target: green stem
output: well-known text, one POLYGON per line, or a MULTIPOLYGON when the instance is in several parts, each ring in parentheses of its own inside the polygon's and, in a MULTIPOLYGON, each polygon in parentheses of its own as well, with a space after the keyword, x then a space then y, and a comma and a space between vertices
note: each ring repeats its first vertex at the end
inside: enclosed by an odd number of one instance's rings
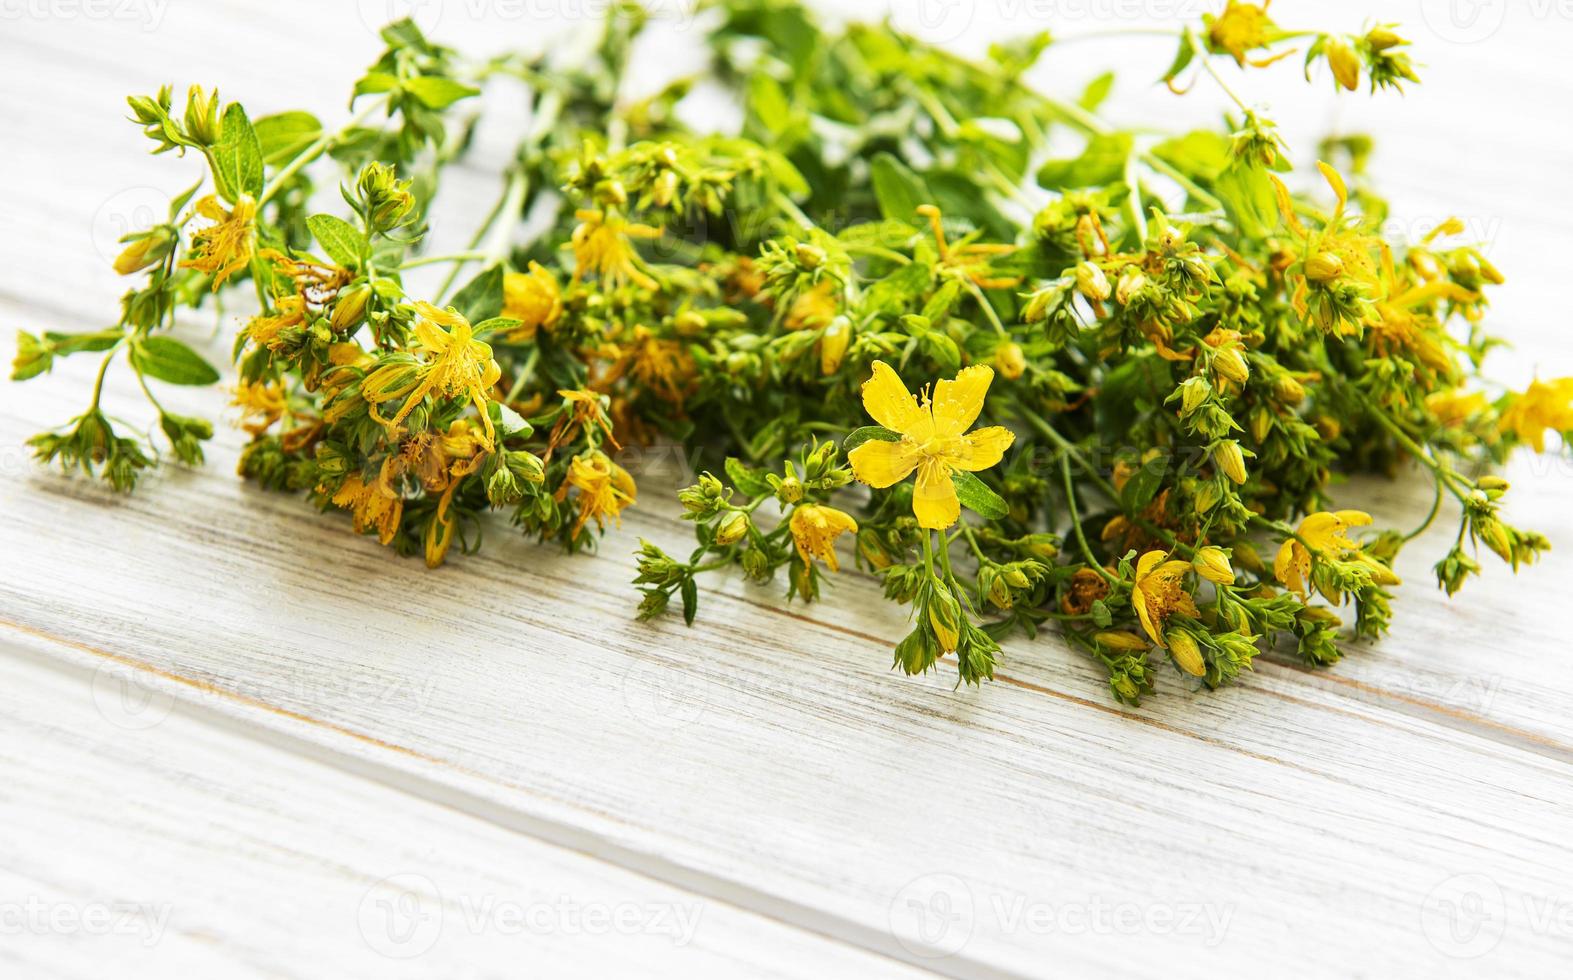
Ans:
POLYGON ((1118 583, 1120 579, 1106 570, 1102 563, 1097 560, 1085 536, 1077 509, 1075 492, 1071 474, 1069 454, 1062 453, 1060 458, 1063 484, 1074 534, 1088 565, 1109 582, 1118 583))
POLYGON ((318 158, 352 130, 360 125, 377 109, 387 106, 391 100, 389 96, 371 102, 355 113, 345 124, 335 131, 321 135, 274 175, 264 188, 257 203, 259 208, 274 196, 300 169, 318 158))
POLYGON ((89 414, 99 408, 102 391, 108 367, 126 341, 123 337, 106 354, 98 370, 92 391, 91 401, 88 410, 89 414))
POLYGON ((813 229, 818 226, 784 193, 777 190, 773 195, 773 199, 778 208, 784 212, 805 229, 813 229))
POLYGON ((452 262, 462 263, 486 257, 485 253, 477 251, 466 251, 452 254, 433 256, 423 256, 403 262, 400 266, 401 271, 428 265, 452 262))
POLYGON ((1376 408, 1370 414, 1407 452, 1433 472, 1439 482, 1443 484, 1462 502, 1466 502, 1466 496, 1475 489, 1466 483, 1460 486, 1464 478, 1437 460, 1423 447, 1410 436, 1382 409, 1376 408))
POLYGON ((970 280, 965 280, 966 287, 980 307, 996 332, 1001 336, 1008 336, 1008 332, 1003 323, 980 287, 970 280))
POLYGON ((1198 58, 1203 68, 1214 80, 1228 97, 1244 112, 1252 112, 1251 108, 1232 88, 1213 64, 1212 59, 1194 27, 1187 27, 1186 34, 1195 49, 1198 58))
POLYGON ((1413 540, 1428 530, 1435 520, 1439 513, 1443 497, 1444 488, 1443 481, 1439 478, 1434 480, 1434 492, 1433 501, 1429 511, 1420 525, 1405 535, 1402 540, 1406 542, 1413 540))
POLYGON ((1147 238, 1147 225, 1143 207, 1139 178, 1136 167, 1137 157, 1135 153, 1127 154, 1124 170, 1124 179, 1128 186, 1129 194, 1128 202, 1131 211, 1133 223, 1140 243, 1145 243, 1147 238))

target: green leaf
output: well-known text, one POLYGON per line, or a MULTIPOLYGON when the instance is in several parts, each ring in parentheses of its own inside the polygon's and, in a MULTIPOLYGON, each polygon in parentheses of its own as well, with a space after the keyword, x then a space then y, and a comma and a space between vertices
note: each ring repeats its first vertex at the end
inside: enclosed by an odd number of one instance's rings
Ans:
POLYGON ((82 352, 100 352, 110 350, 124 335, 124 330, 118 326, 88 333, 75 333, 47 332, 42 336, 54 355, 66 355, 82 352))
POLYGON ((1122 508, 1130 512, 1137 512, 1146 507, 1152 500, 1161 486, 1168 469, 1169 461, 1166 456, 1159 455, 1143 464, 1127 481, 1121 493, 1122 508))
POLYGON ((156 336, 144 338, 134 343, 130 351, 130 360, 135 370, 142 374, 168 383, 180 385, 210 385, 220 380, 219 372, 192 349, 180 341, 167 337, 156 336))
POLYGON ((1180 46, 1173 61, 1163 76, 1161 80, 1167 82, 1172 82, 1189 64, 1194 58, 1196 51, 1191 41, 1191 35, 1185 34, 1180 39, 1180 46))
POLYGON ((504 304, 503 271, 501 265, 494 265, 481 273, 455 294, 450 304, 460 312, 472 324, 486 321, 500 315, 504 304))
POLYGON ((1232 159, 1231 140, 1225 135, 1210 130, 1196 130, 1182 136, 1163 141, 1152 148, 1153 155, 1169 163, 1186 175, 1210 184, 1229 166, 1232 159))
POLYGON ((306 220, 309 229, 331 259, 338 264, 347 268, 356 269, 361 266, 369 250, 369 243, 361 232, 344 220, 329 214, 310 215, 306 220))
POLYGON ((222 122, 222 140, 209 150, 208 156, 218 192, 228 202, 235 203, 241 195, 259 196, 263 189, 263 157, 259 141, 241 105, 233 102, 225 111, 222 122))
POLYGON ((1108 184, 1120 179, 1133 146, 1133 138, 1129 133, 1098 134, 1090 138, 1082 154, 1075 158, 1046 161, 1039 169, 1037 179, 1040 186, 1049 189, 1081 188, 1108 184))
POLYGON ((1110 94, 1115 80, 1114 72, 1106 72, 1089 83, 1078 100, 1080 107, 1090 112, 1095 111, 1110 94))
POLYGON ((533 428, 529 422, 508 406, 499 402, 491 402, 487 408, 492 415, 498 438, 506 438, 521 434, 527 438, 533 433, 533 428))
POLYGON ((854 449, 871 440, 897 442, 902 438, 901 434, 877 425, 870 425, 855 429, 843 440, 842 447, 843 453, 849 453, 854 449))
POLYGON ((486 319, 478 323, 473 324, 473 332, 476 339, 486 339, 489 335, 512 330, 522 325, 523 321, 516 318, 498 316, 486 319))
POLYGON ((451 79, 439 76, 421 76, 404 81, 403 88, 413 95, 424 105, 435 110, 441 110, 462 99, 478 95, 480 90, 451 79))
POLYGON ((389 73, 377 71, 371 71, 356 82, 354 89, 354 96, 366 94, 377 94, 392 91, 398 87, 398 80, 396 76, 389 73))
POLYGON ((725 471, 729 480, 734 487, 746 496, 753 497, 769 493, 771 488, 761 472, 748 466, 735 457, 727 457, 725 461, 725 471))
POLYGON ((1005 501, 971 472, 956 470, 951 474, 959 501, 969 509, 989 520, 998 520, 1008 515, 1009 509, 1005 501))
POLYGON ((253 123, 253 128, 258 140, 264 165, 280 166, 293 158, 322 135, 322 123, 312 114, 302 111, 290 111, 260 118, 253 123))
POLYGON ((683 614, 686 626, 692 626, 697 612, 698 599, 697 594, 697 587, 694 578, 690 575, 682 579, 681 592, 683 607, 683 614))
POLYGON ((756 122, 763 135, 778 136, 788 129, 792 121, 791 105, 780 83, 765 72, 756 72, 749 78, 746 101, 746 107, 751 121, 756 122))
POLYGON ((887 219, 911 222, 918 206, 932 202, 932 195, 920 177, 889 153, 882 152, 876 155, 870 163, 870 174, 876 198, 883 216, 887 219))

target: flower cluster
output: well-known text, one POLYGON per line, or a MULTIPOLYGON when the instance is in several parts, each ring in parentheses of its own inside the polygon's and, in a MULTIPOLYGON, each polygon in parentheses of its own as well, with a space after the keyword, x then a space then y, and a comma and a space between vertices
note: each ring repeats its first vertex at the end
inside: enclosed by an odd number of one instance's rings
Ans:
POLYGON ((157 225, 130 235, 114 269, 135 279, 112 329, 21 337, 13 377, 33 379, 67 356, 102 358, 86 412, 32 443, 38 455, 130 488, 161 453, 101 407, 112 368, 128 369, 154 407, 171 455, 195 465, 213 426, 162 409, 157 385, 214 385, 221 373, 178 338, 183 310, 243 300, 231 394, 247 436, 241 475, 344 515, 346 526, 436 566, 478 545, 496 510, 526 533, 572 551, 592 547, 651 492, 630 449, 677 444, 703 474, 677 495, 697 542, 685 558, 644 541, 638 554, 639 615, 698 614, 700 576, 730 569, 810 602, 855 564, 912 613, 893 662, 910 674, 952 661, 962 682, 993 677, 1005 635, 1053 625, 1106 672, 1111 697, 1133 704, 1154 690, 1159 669, 1210 688, 1230 682, 1275 644, 1318 666, 1388 626, 1398 552, 1457 501, 1460 533, 1436 574, 1449 593, 1480 569, 1481 546, 1516 569, 1549 545, 1503 519, 1504 482, 1488 472, 1519 446, 1545 452, 1573 427, 1573 379, 1543 379, 1516 393, 1485 378, 1487 294, 1504 276, 1447 221, 1417 245, 1393 248, 1373 232, 1386 207, 1362 171, 1368 139, 1334 138, 1303 182, 1277 129, 1233 85, 1303 49, 1306 74, 1330 74, 1339 96, 1418 81, 1403 38, 1388 24, 1355 36, 1280 27, 1263 4, 1236 1, 1174 32, 1178 51, 1164 78, 1177 94, 1207 84, 1233 105, 1225 127, 1168 135, 1125 129, 1099 115, 1110 77, 1061 99, 1024 83, 1052 35, 1001 45, 977 63, 875 24, 829 29, 793 0, 710 0, 711 82, 731 90, 744 111, 737 132, 695 132, 678 112, 693 78, 634 102, 614 97, 646 18, 636 4, 614 3, 592 43, 466 64, 404 20, 383 30, 388 49, 355 85, 352 119, 332 130, 303 110, 258 119, 196 87, 179 114, 170 90, 131 99, 132 116, 158 149, 201 157, 206 172, 157 225), (533 110, 494 206, 462 253, 427 255, 422 240, 445 168, 463 156, 475 95, 496 77, 525 82, 533 110), (1419 529, 1391 530, 1329 499, 1335 476, 1378 471, 1434 486, 1438 504, 1419 529), (316 212, 316 184, 335 164, 346 209, 316 212), (446 269, 442 286, 414 288, 419 267, 446 269))

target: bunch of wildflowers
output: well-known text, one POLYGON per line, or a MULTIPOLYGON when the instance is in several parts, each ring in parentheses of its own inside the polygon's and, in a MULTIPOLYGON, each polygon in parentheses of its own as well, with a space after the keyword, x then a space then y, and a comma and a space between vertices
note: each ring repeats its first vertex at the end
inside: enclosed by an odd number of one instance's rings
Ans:
POLYGON ((1041 94, 1024 80, 1054 36, 1003 44, 975 63, 877 24, 827 28, 795 0, 721 0, 708 4, 713 82, 732 90, 745 111, 738 132, 697 132, 680 121, 694 78, 631 102, 618 90, 646 16, 636 4, 614 4, 593 45, 467 64, 404 21, 385 29, 386 51, 355 85, 352 120, 331 131, 305 110, 252 120, 242 106, 193 87, 180 114, 168 89, 129 102, 156 151, 201 157, 203 178, 172 202, 166 222, 129 236, 115 270, 134 279, 115 328, 21 337, 14 378, 41 376, 61 356, 103 358, 86 412, 32 442, 38 454, 131 488, 165 443, 181 463, 199 464, 212 423, 164 411, 155 385, 214 385, 221 373, 175 336, 178 311, 245 294, 254 305, 239 325, 230 390, 247 434, 241 475, 346 515, 349 527, 435 566, 478 545, 490 510, 570 551, 591 547, 641 495, 621 453, 637 444, 678 443, 707 470, 677 496, 698 540, 684 561, 645 541, 637 554, 641 616, 699 613, 698 576, 730 569, 813 602, 850 556, 913 615, 893 662, 913 674, 953 657, 962 681, 992 678, 1005 635, 1049 624, 1106 670, 1111 696, 1135 704, 1165 668, 1212 688, 1234 680, 1263 648, 1282 643, 1312 666, 1336 662, 1346 641, 1387 629, 1397 553, 1456 498, 1460 532, 1436 573, 1449 593, 1480 569, 1480 544, 1516 569, 1549 545, 1501 516, 1507 485, 1488 468, 1573 428, 1573 379, 1541 379, 1521 393, 1491 385, 1480 369, 1493 343, 1479 327, 1501 273, 1448 222, 1410 248, 1391 247, 1372 230, 1386 207, 1361 176, 1366 138, 1333 138, 1316 170, 1325 194, 1292 192, 1290 147, 1233 85, 1295 53, 1343 93, 1418 81, 1405 41, 1387 24, 1353 37, 1279 26, 1262 5, 1235 1, 1175 32, 1176 54, 1163 79, 1176 94, 1213 85, 1232 105, 1221 126, 1163 137, 1124 129, 1098 115, 1109 76, 1070 99, 1041 94), (496 205, 464 253, 422 253, 435 187, 465 148, 473 95, 501 76, 529 85, 533 110, 496 205), (1363 469, 1430 481, 1438 502, 1420 528, 1394 531, 1329 500, 1334 475, 1363 469), (109 370, 130 370, 159 414, 159 435, 129 432, 100 406, 109 370), (314 211, 324 158, 339 166, 343 210, 314 211), (436 294, 408 293, 405 272, 438 263, 451 270, 436 294), (1075 156, 1051 156, 1049 137, 1063 131, 1081 140, 1075 156))

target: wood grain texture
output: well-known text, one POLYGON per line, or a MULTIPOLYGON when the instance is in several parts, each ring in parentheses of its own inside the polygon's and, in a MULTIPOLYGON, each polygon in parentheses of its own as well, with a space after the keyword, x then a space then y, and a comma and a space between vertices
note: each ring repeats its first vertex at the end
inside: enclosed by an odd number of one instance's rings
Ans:
MULTIPOLYGON (((227 855, 178 878, 220 941, 217 954, 174 939, 166 947, 215 972, 295 971, 316 954, 346 975, 368 975, 362 943, 326 926, 378 871, 422 846, 416 870, 470 895, 474 863, 527 883, 541 861, 569 888, 600 896, 677 895, 706 903, 703 957, 650 962, 861 975, 911 960, 948 974, 1197 975, 1267 966, 1282 974, 1555 975, 1573 954, 1573 853, 1566 839, 1573 696, 1553 615, 1571 577, 1563 552, 1515 580, 1498 567, 1453 603, 1430 590, 1431 540, 1404 556, 1395 636, 1318 675, 1265 661, 1237 690, 1195 698, 1168 677, 1161 698, 1137 712, 1111 706, 1094 671, 1055 639, 1009 642, 1001 681, 981 691, 953 691, 954 667, 914 681, 886 673, 890 646, 906 626, 868 577, 843 573, 822 605, 784 607, 778 592, 724 579, 709 583, 698 627, 634 623, 629 586, 636 535, 677 546, 687 536, 662 488, 677 478, 671 458, 644 461, 642 504, 596 556, 567 559, 491 523, 485 552, 432 573, 349 534, 346 521, 242 484, 231 475, 241 436, 223 430, 203 471, 166 468, 132 499, 31 467, 18 445, 27 434, 74 411, 87 365, 69 364, 25 389, 0 387, 0 629, 57 673, 0 654, 32 713, 51 713, 105 663, 205 717, 129 743, 23 722, 4 764, 38 790, 3 800, 42 848, 56 840, 49 818, 98 792, 135 794, 181 854, 222 849, 223 833, 183 831, 170 814, 211 805, 220 828, 240 816, 180 791, 211 780, 270 817, 253 839, 311 855, 292 865, 227 855), (354 866, 360 889, 324 889, 318 919, 267 961, 246 953, 269 944, 222 900, 233 881, 257 882, 250 901, 311 889, 332 863, 354 866), (346 819, 295 842, 292 819, 309 808, 390 814, 375 834, 346 819), (85 774, 79 788, 48 782, 38 769, 85 774), (223 758, 266 776, 224 782, 223 758)), ((196 163, 146 158, 118 99, 165 80, 171 64, 264 112, 304 104, 328 112, 377 44, 350 5, 173 4, 155 30, 113 21, 28 22, 1 41, 0 126, 51 137, 8 150, 28 192, 0 196, 0 323, 32 329, 84 329, 111 315, 120 288, 103 255, 123 221, 188 183, 196 163), (300 76, 291 85, 263 85, 265 49, 300 76)), ((1521 345, 1503 361, 1506 380, 1573 371, 1573 353, 1556 332, 1557 251, 1573 211, 1555 189, 1573 155, 1566 127, 1524 127, 1500 108, 1509 93, 1522 114, 1555 113, 1573 85, 1531 67, 1570 35, 1564 22, 1519 16, 1479 45, 1421 37, 1432 81, 1409 100, 1346 101, 1345 126, 1377 128, 1383 140, 1374 174, 1395 199, 1396 235, 1414 235, 1459 208, 1509 274, 1495 325, 1521 345)), ((1515 518, 1573 544, 1568 467, 1537 460, 1515 469, 1515 518)), ((111 832, 87 820, 75 836, 92 843, 64 883, 87 895, 158 878, 149 861, 117 861, 111 832)), ((478 214, 490 200, 507 127, 482 132, 477 155, 445 191, 444 213, 478 214)), ((535 23, 467 17, 474 5, 445 5, 439 37, 488 49, 536 40, 535 23)), ((1173 125, 1210 118, 1218 103, 1122 85, 1111 113, 1173 125)), ((1429 504, 1410 480, 1352 484, 1346 500, 1401 525, 1429 504)), ((489 963, 511 949, 475 940, 420 959, 422 976, 489 963)), ((71 976, 96 955, 32 946, 20 962, 71 976)), ((1291 69, 1261 88, 1290 117, 1309 97, 1291 69)), ((172 392, 172 409, 221 414, 219 392, 172 392)), ((556 937, 538 955, 567 974, 580 947, 556 937)), ((608 944, 601 976, 647 951, 630 941, 608 944)), ((1054 70, 1073 73, 1110 52, 1069 47, 1054 70)), ((1307 147, 1331 121, 1311 110, 1289 138, 1307 147)), ((1363 6, 1359 17, 1415 20, 1412 3, 1363 6)), ((1285 24, 1328 15, 1286 2, 1273 8, 1285 24)), ((56 865, 24 854, 5 863, 38 878, 56 865)), ((462 220, 433 229, 439 249, 468 235, 462 220)), ((196 339, 215 329, 199 318, 184 327, 196 339)))
POLYGON ((8 829, 0 850, 1 970, 13 977, 101 977, 110 963, 115 976, 378 977, 486 977, 504 962, 527 976, 716 976, 916 975, 904 967, 409 795, 306 755, 289 738, 263 738, 112 663, 45 661, 8 643, 0 660, 0 819, 8 829))

